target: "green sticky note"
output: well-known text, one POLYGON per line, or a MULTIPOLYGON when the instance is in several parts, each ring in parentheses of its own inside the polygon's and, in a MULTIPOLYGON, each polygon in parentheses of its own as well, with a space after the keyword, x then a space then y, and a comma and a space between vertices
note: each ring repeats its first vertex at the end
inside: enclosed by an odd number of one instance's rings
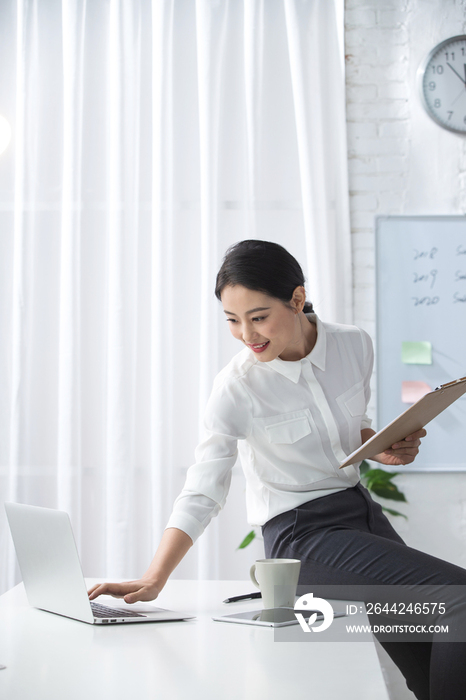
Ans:
POLYGON ((408 342, 402 341, 402 362, 405 364, 415 364, 432 365, 432 345, 429 341, 408 342))

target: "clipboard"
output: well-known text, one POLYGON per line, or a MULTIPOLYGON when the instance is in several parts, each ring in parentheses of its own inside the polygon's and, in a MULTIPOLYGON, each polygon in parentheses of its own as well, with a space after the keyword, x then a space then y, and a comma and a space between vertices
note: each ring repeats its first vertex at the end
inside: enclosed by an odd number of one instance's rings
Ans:
POLYGON ((439 386, 427 394, 415 403, 385 427, 374 435, 360 447, 352 453, 341 463, 340 468, 342 468, 371 457, 382 452, 411 434, 421 429, 466 392, 466 376, 439 386))

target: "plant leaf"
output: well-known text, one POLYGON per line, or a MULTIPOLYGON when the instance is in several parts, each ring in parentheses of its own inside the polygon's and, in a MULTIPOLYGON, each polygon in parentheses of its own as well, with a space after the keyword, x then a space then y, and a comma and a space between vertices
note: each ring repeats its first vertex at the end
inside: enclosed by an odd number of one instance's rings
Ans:
POLYGON ((371 469, 367 471, 364 477, 369 483, 376 482, 381 482, 385 483, 390 482, 393 478, 399 474, 398 472, 388 472, 384 470, 377 468, 379 469, 371 469))
POLYGON ((373 483, 370 490, 380 497, 391 500, 406 502, 406 498, 404 494, 398 490, 395 484, 389 483, 373 483))
MULTIPOLYGON (((361 479, 369 491, 382 498, 402 502, 407 502, 405 495, 400 491, 396 485, 392 483, 392 479, 400 473, 396 472, 388 472, 379 468, 371 468, 364 460, 360 466, 361 479)), ((387 512, 395 516, 400 516, 408 519, 406 515, 397 511, 382 506, 382 510, 387 512)))
POLYGON ((382 506, 382 510, 394 516, 400 516, 406 518, 404 519, 408 519, 406 515, 395 510, 388 508, 382 506))
POLYGON ((248 546, 253 540, 256 536, 255 530, 251 530, 246 536, 238 547, 237 549, 242 549, 248 546))

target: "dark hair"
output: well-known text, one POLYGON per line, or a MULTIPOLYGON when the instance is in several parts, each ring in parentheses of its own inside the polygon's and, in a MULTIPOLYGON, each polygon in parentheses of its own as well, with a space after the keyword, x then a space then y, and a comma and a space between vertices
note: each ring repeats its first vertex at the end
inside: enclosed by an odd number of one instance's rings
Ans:
MULTIPOLYGON (((262 292, 287 304, 291 301, 295 289, 299 286, 304 286, 305 280, 301 267, 295 258, 284 248, 280 245, 272 242, 257 240, 245 240, 231 246, 227 251, 216 279, 215 296, 220 300, 223 289, 227 286, 233 286, 240 285, 252 290, 262 292)), ((306 302, 303 310, 307 313, 313 312, 313 307, 310 302, 306 302)))

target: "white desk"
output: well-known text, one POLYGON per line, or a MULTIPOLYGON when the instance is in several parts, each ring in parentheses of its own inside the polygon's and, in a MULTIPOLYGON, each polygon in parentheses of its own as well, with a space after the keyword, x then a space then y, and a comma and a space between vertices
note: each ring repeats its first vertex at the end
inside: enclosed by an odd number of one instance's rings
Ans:
MULTIPOLYGON (((129 700, 133 698, 165 700, 296 700, 389 700, 374 644, 370 642, 298 643, 276 643, 273 629, 214 622, 211 615, 261 607, 256 601, 224 605, 221 601, 228 596, 251 592, 250 582, 207 581, 199 582, 171 580, 155 604, 167 608, 192 612, 198 619, 184 622, 105 626, 92 626, 29 608, 22 584, 0 597, 0 663, 8 667, 0 672, 0 699, 10 700, 129 700)), ((334 620, 333 625, 344 624, 343 618, 334 620)), ((357 622, 368 622, 364 614, 357 622)))

